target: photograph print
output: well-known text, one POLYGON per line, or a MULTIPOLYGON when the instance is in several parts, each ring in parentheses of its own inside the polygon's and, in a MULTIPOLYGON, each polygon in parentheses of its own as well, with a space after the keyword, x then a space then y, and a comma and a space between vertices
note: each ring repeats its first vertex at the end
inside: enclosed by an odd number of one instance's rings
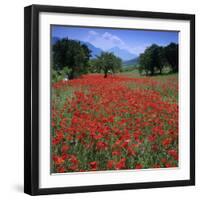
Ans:
POLYGON ((179 37, 179 32, 175 31, 105 28, 51 25, 51 134, 51 151, 50 155, 51 165, 51 173, 64 173, 104 171, 113 170, 136 170, 162 168, 179 168, 179 133, 178 128, 179 108, 178 99, 179 95, 178 86, 178 77, 179 65, 178 61, 179 37))

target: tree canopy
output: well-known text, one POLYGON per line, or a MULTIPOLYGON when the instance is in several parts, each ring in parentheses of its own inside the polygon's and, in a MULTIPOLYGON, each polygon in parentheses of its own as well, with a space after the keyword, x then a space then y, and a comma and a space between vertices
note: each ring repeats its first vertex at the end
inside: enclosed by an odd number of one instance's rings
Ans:
POLYGON ((153 75, 158 72, 161 74, 164 67, 164 66, 168 66, 170 67, 172 72, 178 72, 178 44, 172 43, 169 44, 169 45, 165 47, 156 45, 157 44, 153 44, 144 51, 144 53, 140 54, 139 61, 140 65, 139 67, 139 71, 141 74, 144 70, 146 75, 153 75))
POLYGON ((91 56, 91 52, 87 46, 83 44, 82 45, 79 41, 73 40, 69 40, 68 38, 64 38, 66 39, 59 40, 54 44, 52 49, 53 53, 53 69, 57 71, 60 70, 61 70, 65 67, 67 67, 70 69, 68 74, 70 79, 72 79, 76 76, 83 73, 87 72, 87 68, 89 59, 91 56))
POLYGON ((104 75, 105 79, 106 78, 109 71, 113 71, 111 72, 114 73, 120 71, 122 67, 122 60, 114 55, 113 53, 106 52, 102 52, 100 56, 96 56, 98 57, 94 60, 93 59, 93 63, 96 68, 97 72, 101 72, 102 69, 104 73, 104 75))
POLYGON ((171 66, 173 72, 178 72, 178 45, 174 43, 170 43, 169 45, 165 47, 165 55, 168 62, 171 66))

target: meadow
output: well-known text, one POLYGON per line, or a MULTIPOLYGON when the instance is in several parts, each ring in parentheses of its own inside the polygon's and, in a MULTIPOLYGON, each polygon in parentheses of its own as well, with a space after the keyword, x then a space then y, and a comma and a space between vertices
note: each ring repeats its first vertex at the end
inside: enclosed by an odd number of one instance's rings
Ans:
POLYGON ((140 76, 135 72, 127 72, 108 76, 104 78, 103 74, 87 74, 75 79, 66 81, 62 80, 52 84, 51 111, 51 155, 52 159, 51 168, 51 173, 115 170, 161 168, 178 167, 178 74, 154 76, 140 76))

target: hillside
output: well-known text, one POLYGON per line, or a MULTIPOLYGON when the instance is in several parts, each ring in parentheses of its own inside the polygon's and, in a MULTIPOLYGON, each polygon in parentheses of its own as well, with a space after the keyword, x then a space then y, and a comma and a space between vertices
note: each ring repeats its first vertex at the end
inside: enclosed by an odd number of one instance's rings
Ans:
POLYGON ((139 63, 139 57, 136 57, 136 58, 126 61, 123 62, 123 65, 124 67, 135 66, 139 63))
POLYGON ((127 50, 116 47, 114 47, 106 51, 111 52, 116 56, 119 57, 124 61, 126 61, 136 58, 137 55, 133 54, 128 51, 127 50))
POLYGON ((102 51, 102 49, 98 48, 91 44, 92 43, 80 41, 82 43, 80 44, 85 44, 91 51, 92 58, 96 58, 95 57, 100 55, 102 51))

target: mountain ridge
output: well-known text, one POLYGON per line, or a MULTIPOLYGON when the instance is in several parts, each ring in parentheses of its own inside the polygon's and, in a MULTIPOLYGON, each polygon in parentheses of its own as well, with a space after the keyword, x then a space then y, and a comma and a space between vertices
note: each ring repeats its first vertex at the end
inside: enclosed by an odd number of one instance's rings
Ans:
MULTIPOLYGON (((122 59, 123 63, 124 62, 128 61, 127 62, 136 58, 138 56, 135 54, 133 54, 128 51, 129 50, 122 49, 118 47, 112 47, 112 48, 107 50, 107 52, 113 53, 116 56, 122 59)), ((89 42, 88 42, 77 40, 78 41, 82 44, 86 45, 91 51, 91 58, 96 58, 96 56, 100 56, 101 53, 105 51, 103 50, 102 49, 95 46, 89 42)), ((53 45, 58 41, 64 38, 53 37, 52 39, 52 43, 53 45)))
POLYGON ((113 48, 106 50, 109 52, 115 53, 114 54, 115 56, 120 57, 123 61, 127 61, 133 59, 137 57, 137 55, 135 54, 130 53, 128 50, 119 48, 120 47, 113 47, 113 48))
POLYGON ((123 62, 123 66, 127 67, 130 66, 136 66, 139 62, 139 56, 136 57, 136 58, 126 61, 123 62))

